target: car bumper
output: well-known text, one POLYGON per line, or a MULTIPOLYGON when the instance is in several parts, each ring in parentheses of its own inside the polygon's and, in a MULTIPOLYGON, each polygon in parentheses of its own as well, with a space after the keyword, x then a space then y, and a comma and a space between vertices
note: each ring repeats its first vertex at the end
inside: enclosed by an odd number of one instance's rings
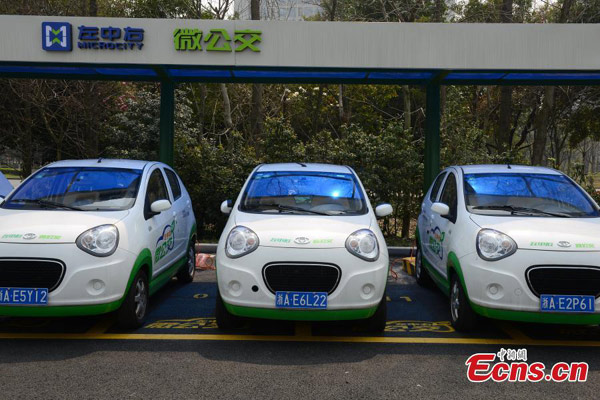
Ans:
POLYGON ((596 252, 569 252, 525 250, 520 249, 512 256, 493 262, 484 261, 475 253, 463 257, 459 260, 466 290, 470 301, 475 311, 482 315, 493 318, 533 322, 568 323, 586 324, 591 323, 600 323, 600 297, 595 300, 595 313, 570 313, 540 312, 540 298, 534 294, 527 283, 526 270, 532 265, 585 265, 589 266, 600 265, 600 254, 596 252))
POLYGON ((88 254, 77 248, 75 244, 8 244, 2 243, 0 247, 1 258, 17 258, 24 259, 31 258, 60 260, 65 266, 64 275, 58 287, 51 291, 48 296, 48 304, 43 306, 34 306, 4 305, 0 306, 0 315, 20 316, 43 316, 86 315, 99 314, 112 311, 118 307, 126 291, 129 278, 136 259, 134 254, 119 248, 111 257, 96 257, 88 254))
POLYGON ((241 316, 261 318, 300 320, 334 320, 367 318, 372 315, 384 295, 389 267, 389 261, 387 253, 382 252, 378 260, 374 262, 368 262, 351 255, 345 248, 315 249, 275 248, 259 246, 254 252, 237 259, 228 258, 222 249, 217 250, 217 271, 219 291, 226 306, 231 313, 241 316), (340 281, 335 289, 328 297, 328 305, 326 310, 314 310, 284 309, 275 307, 275 295, 268 288, 263 276, 263 267, 270 262, 303 262, 335 264, 341 268, 340 281), (257 291, 252 290, 253 285, 257 287, 257 291), (364 290, 368 286, 370 290, 364 290))

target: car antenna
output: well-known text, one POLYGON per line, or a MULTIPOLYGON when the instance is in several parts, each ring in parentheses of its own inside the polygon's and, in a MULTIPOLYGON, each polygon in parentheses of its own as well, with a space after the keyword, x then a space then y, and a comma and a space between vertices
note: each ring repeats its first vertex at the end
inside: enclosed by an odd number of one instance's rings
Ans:
POLYGON ((99 157, 97 162, 98 164, 102 162, 102 157, 99 157))
POLYGON ((507 168, 510 169, 511 169, 511 165, 509 164, 507 164, 507 168))
POLYGON ((301 162, 298 162, 299 165, 303 167, 306 167, 306 164, 301 162))

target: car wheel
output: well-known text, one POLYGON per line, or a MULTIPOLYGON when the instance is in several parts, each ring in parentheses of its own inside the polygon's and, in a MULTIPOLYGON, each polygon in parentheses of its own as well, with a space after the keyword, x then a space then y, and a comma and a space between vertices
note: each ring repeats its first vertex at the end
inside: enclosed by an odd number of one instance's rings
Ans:
POLYGON ((364 320, 362 325, 365 330, 372 333, 382 333, 385 329, 387 321, 387 297, 385 293, 377 308, 375 312, 371 317, 364 320))
POLYGON ((196 269, 195 261, 196 259, 196 255, 194 241, 191 242, 193 243, 189 246, 186 264, 181 267, 176 276, 179 281, 183 283, 189 283, 193 281, 195 275, 196 269))
POLYGON ((121 327, 129 329, 133 329, 141 327, 145 320, 147 314, 149 299, 149 290, 148 279, 144 271, 140 270, 136 275, 123 303, 118 311, 118 322, 121 327))
POLYGON ((415 255, 415 277, 418 284, 423 287, 431 287, 433 282, 428 272, 425 268, 423 264, 423 257, 419 246, 417 248, 415 255))
POLYGON ((477 315, 471 307, 468 299, 457 275, 453 274, 451 279, 450 298, 450 309, 452 326, 458 331, 467 331, 471 330, 476 326, 477 320, 477 315))
POLYGON ((232 329, 241 328, 244 324, 244 320, 241 318, 232 314, 227 310, 223 301, 220 295, 219 291, 217 291, 215 312, 216 322, 220 329, 232 329))

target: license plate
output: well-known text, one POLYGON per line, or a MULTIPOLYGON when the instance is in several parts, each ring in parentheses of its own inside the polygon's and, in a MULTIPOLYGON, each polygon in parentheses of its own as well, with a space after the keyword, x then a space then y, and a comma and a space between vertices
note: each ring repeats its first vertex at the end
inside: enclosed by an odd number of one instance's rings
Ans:
POLYGON ((0 305, 47 305, 48 301, 48 288, 6 288, 0 287, 0 305))
POLYGON ((546 295, 542 294, 540 297, 540 307, 541 311, 550 312, 562 312, 585 313, 593 313, 595 310, 595 296, 565 295, 546 295))
POLYGON ((296 292, 278 291, 276 294, 275 304, 277 308, 292 308, 315 309, 326 309, 328 296, 326 292, 296 292))

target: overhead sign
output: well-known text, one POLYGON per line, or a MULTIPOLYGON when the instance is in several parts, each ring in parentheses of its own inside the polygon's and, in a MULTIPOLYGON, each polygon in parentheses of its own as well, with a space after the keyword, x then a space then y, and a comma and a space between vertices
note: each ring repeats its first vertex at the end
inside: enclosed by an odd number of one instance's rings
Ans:
POLYGON ((204 50, 208 51, 229 52, 240 52, 245 50, 249 50, 255 52, 260 52, 258 45, 262 40, 261 36, 262 32, 258 30, 234 30, 233 41, 230 34, 224 29, 212 29, 204 34, 202 30, 194 28, 176 28, 173 33, 173 39, 175 50, 182 51, 200 51, 204 50))

